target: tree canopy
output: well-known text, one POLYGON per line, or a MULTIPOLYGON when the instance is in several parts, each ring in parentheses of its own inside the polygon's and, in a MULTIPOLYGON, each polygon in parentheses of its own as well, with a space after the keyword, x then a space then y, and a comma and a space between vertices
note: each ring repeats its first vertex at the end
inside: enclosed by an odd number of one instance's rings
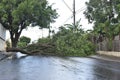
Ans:
POLYGON ((100 35, 103 35, 108 38, 109 41, 111 42, 114 37, 120 33, 120 0, 89 0, 89 2, 86 2, 87 8, 87 9, 84 13, 86 17, 90 23, 94 23, 94 31, 100 35))
POLYGON ((31 26, 35 26, 37 25, 41 27, 42 28, 48 28, 51 22, 54 22, 54 18, 55 19, 57 18, 57 14, 55 9, 52 9, 52 5, 49 5, 47 1, 45 0, 0 0, 0 23, 10 32, 10 36, 12 44, 12 47, 16 47, 18 40, 23 29, 24 29, 31 25, 31 26))

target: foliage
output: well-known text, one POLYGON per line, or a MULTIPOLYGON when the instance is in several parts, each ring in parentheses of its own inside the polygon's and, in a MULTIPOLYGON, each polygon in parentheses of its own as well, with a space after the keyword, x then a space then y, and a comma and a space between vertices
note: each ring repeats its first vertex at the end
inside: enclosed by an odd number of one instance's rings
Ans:
POLYGON ((56 42, 58 51, 60 51, 60 53, 70 55, 77 55, 75 56, 80 55, 78 56, 83 55, 81 56, 85 55, 83 56, 90 55, 92 53, 94 53, 94 48, 93 44, 89 41, 87 39, 86 35, 82 35, 79 33, 68 33, 70 34, 66 34, 65 36, 60 36, 56 42))
POLYGON ((26 42, 18 42, 17 47, 20 48, 24 49, 27 45, 26 42))
POLYGON ((76 26, 75 28, 73 24, 67 24, 61 27, 60 28, 59 32, 53 35, 52 38, 46 37, 48 38, 41 38, 36 41, 38 42, 29 45, 25 48, 24 48, 25 50, 30 52, 35 53, 46 55, 46 54, 49 55, 64 56, 87 56, 92 54, 95 53, 95 47, 93 43, 88 39, 90 38, 89 34, 84 31, 81 27, 81 24, 80 26, 78 21, 76 24, 76 26))
POLYGON ((50 55, 55 55, 56 53, 56 46, 51 43, 52 44, 44 43, 36 43, 28 45, 26 48, 23 48, 27 51, 37 54, 50 55))
POLYGON ((107 37, 108 40, 110 45, 109 46, 109 50, 113 49, 112 48, 112 41, 116 35, 118 35, 120 32, 120 22, 119 24, 120 20, 120 10, 119 12, 120 6, 120 1, 118 0, 89 0, 91 1, 87 2, 86 1, 87 9, 84 13, 86 17, 90 23, 94 23, 94 32, 98 34, 98 36, 101 35, 107 37))
POLYGON ((42 44, 46 43, 50 43, 51 39, 49 38, 39 38, 37 42, 37 43, 41 44, 44 43, 42 44))
POLYGON ((60 37, 58 36, 63 36, 69 33, 79 33, 83 34, 84 32, 84 30, 80 27, 83 25, 80 25, 80 21, 81 20, 77 21, 75 27, 74 24, 66 24, 63 26, 59 27, 59 32, 56 33, 58 34, 53 35, 53 41, 54 43, 57 39, 58 38, 60 37))
POLYGON ((45 0, 0 0, 0 21, 3 26, 10 32, 10 36, 12 44, 12 47, 16 47, 18 41, 21 34, 23 30, 24 29, 31 25, 31 26, 35 26, 38 25, 42 28, 48 28, 49 24, 55 21, 53 20, 57 18, 57 14, 55 9, 52 9, 52 5, 49 5, 47 1, 45 0))
POLYGON ((19 38, 21 39, 18 41, 23 42, 24 42, 28 44, 32 41, 31 40, 29 37, 23 36, 19 38))
POLYGON ((55 37, 56 46, 58 51, 61 55, 77 56, 86 56, 91 54, 95 52, 95 48, 93 44, 88 39, 88 35, 83 31, 84 30, 80 28, 77 32, 75 32, 69 28, 71 26, 67 25, 68 28, 66 29, 65 27, 61 27, 59 32, 53 37, 53 41, 55 37))
POLYGON ((18 44, 19 49, 20 48, 24 48, 30 43, 31 39, 28 37, 23 36, 21 37, 20 38, 18 44))
POLYGON ((70 24, 68 24, 62 27, 60 27, 60 29, 58 33, 54 34, 52 38, 51 39, 49 38, 42 38, 38 39, 38 41, 37 42, 32 44, 28 46, 27 46, 26 50, 30 51, 31 52, 39 52, 39 54, 55 55, 60 56, 87 56, 92 54, 95 53, 95 47, 93 43, 89 40, 89 36, 90 37, 88 33, 84 32, 84 30, 80 27, 82 26, 78 27, 77 25, 77 29, 72 29, 73 26, 70 24), (47 54, 48 53, 50 54, 47 54))

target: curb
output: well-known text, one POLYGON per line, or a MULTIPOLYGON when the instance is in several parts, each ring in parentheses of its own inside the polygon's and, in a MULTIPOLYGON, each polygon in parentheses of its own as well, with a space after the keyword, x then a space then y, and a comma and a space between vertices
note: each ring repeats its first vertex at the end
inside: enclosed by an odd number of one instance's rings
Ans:
POLYGON ((92 55, 94 56, 89 56, 89 58, 97 59, 102 60, 113 62, 119 62, 120 64, 120 58, 113 57, 104 55, 92 55))

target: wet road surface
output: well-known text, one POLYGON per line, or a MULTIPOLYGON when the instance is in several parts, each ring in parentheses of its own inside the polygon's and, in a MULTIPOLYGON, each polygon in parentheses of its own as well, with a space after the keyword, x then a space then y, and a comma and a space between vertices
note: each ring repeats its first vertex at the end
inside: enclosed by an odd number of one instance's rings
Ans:
POLYGON ((100 60, 89 58, 68 57, 64 58, 56 57, 43 57, 33 56, 29 56, 27 57, 14 60, 4 60, 0 62, 0 80, 120 80, 120 64, 119 62, 115 62, 100 60))

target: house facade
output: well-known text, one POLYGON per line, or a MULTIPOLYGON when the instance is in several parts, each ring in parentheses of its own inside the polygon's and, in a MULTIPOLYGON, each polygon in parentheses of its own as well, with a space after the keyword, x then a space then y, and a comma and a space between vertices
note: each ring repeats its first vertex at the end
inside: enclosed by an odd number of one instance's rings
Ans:
POLYGON ((5 40, 6 34, 6 30, 0 23, 0 51, 4 51, 5 49, 5 40))

